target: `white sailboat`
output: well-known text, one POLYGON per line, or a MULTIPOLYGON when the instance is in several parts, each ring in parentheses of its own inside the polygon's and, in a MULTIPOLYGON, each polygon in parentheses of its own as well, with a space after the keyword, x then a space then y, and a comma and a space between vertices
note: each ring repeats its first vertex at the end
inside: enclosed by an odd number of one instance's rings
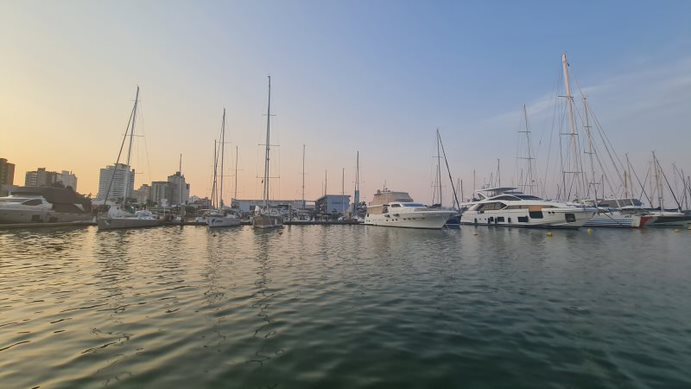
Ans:
POLYGON ((268 76, 268 94, 267 117, 266 139, 265 150, 265 159, 263 183, 263 206, 255 208, 254 214, 252 219, 253 227, 259 229, 265 229, 278 228, 282 227, 283 221, 279 210, 269 206, 269 200, 270 194, 269 190, 270 172, 270 124, 271 112, 270 108, 271 98, 271 76, 268 76))
POLYGON ((124 229, 153 227, 162 225, 164 221, 154 216, 149 210, 141 210, 134 212, 127 210, 128 189, 130 185, 130 176, 132 181, 134 181, 134 177, 130 170, 131 152, 135 129, 136 118, 138 103, 139 87, 137 87, 134 104, 126 132, 123 139, 105 197, 104 204, 107 204, 112 186, 118 167, 122 167, 126 170, 122 200, 120 204, 112 205, 109 209, 107 215, 97 217, 98 230, 124 229), (127 154, 127 163, 124 165, 120 163, 120 157, 126 140, 129 135, 129 144, 127 154))
MULTIPOLYGON (((226 113, 226 111, 224 107, 223 112, 221 132, 220 149, 221 166, 220 171, 220 185, 219 194, 220 200, 217 209, 206 218, 207 224, 209 228, 215 228, 239 226, 241 223, 240 219, 234 214, 224 212, 223 191, 224 169, 224 156, 226 113)), ((216 166, 217 158, 214 158, 214 190, 216 189, 215 185, 217 178, 217 171, 216 166)))

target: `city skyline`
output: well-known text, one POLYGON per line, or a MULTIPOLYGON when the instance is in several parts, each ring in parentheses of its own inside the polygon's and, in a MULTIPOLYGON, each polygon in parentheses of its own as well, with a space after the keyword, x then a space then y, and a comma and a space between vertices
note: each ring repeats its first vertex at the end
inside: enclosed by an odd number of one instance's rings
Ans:
POLYGON ((288 3, 256 2, 213 3, 153 2, 92 3, 77 1, 56 4, 9 2, 0 4, 0 49, 8 54, 0 66, 0 138, 0 156, 15 164, 15 181, 37 167, 73 171, 79 178, 80 193, 97 193, 99 169, 114 163, 138 84, 141 88, 141 104, 134 155, 135 187, 163 179, 178 169, 178 155, 183 154, 182 171, 196 196, 210 196, 214 139, 219 135, 223 108, 228 109, 225 202, 233 197, 235 146, 239 149, 238 198, 261 198, 262 147, 266 117, 266 74, 272 74, 273 137, 279 145, 271 155, 281 179, 272 182, 273 198, 301 198, 302 144, 306 145, 306 199, 321 197, 327 170, 329 194, 341 194, 342 172, 345 168, 345 194, 353 194, 356 151, 360 151, 361 198, 367 202, 385 182, 391 189, 409 191, 416 200, 431 203, 436 129, 440 129, 454 178, 463 179, 467 198, 475 170, 478 186, 488 182, 500 158, 505 184, 515 178, 518 131, 522 128, 522 105, 526 103, 540 175, 544 175, 550 135, 554 136, 554 107, 561 89, 561 54, 568 51, 576 94, 583 90, 620 155, 626 152, 643 175, 653 149, 668 169, 673 162, 691 172, 690 142, 691 60, 691 6, 686 3, 582 3, 577 10, 560 4, 523 5, 517 4, 379 2, 374 4, 305 1, 288 3))

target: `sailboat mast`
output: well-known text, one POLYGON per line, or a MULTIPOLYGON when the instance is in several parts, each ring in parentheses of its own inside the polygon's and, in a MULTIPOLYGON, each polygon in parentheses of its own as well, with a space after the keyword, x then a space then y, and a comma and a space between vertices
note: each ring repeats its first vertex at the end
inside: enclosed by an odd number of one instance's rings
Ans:
POLYGON ((305 144, 303 144, 302 163, 302 208, 304 209, 306 208, 305 197, 305 144))
POLYGON ((355 213, 358 205, 359 204, 360 194, 359 172, 359 151, 357 151, 356 154, 356 170, 355 183, 354 198, 353 213, 355 213))
POLYGON ((223 193, 224 170, 224 158, 225 136, 226 112, 226 108, 223 108, 222 124, 221 131, 221 142, 220 146, 221 150, 220 155, 221 155, 220 176, 220 187, 219 192, 220 196, 220 209, 224 206, 223 198, 224 192, 223 193))
POLYGON ((130 165, 131 159, 131 153, 133 142, 135 128, 136 116, 138 104, 139 86, 137 86, 134 105, 133 110, 131 126, 130 131, 130 137, 128 151, 127 156, 126 171, 124 183, 125 186, 123 190, 123 202, 126 202, 127 198, 130 179, 134 182, 134 178, 131 174, 131 169, 130 165))
POLYGON ((270 107, 271 101, 271 75, 267 76, 268 80, 268 92, 267 115, 267 127, 266 134, 265 157, 264 180, 264 186, 263 195, 264 205, 268 207, 269 193, 269 184, 270 162, 270 123, 271 111, 270 107))
MULTIPOLYGON (((457 192, 453 180, 445 150, 439 131, 437 130, 438 143, 441 147, 441 151, 443 156, 449 180, 452 190, 453 198, 455 205, 451 205, 456 207, 456 209, 460 210, 460 204, 458 198, 457 192)), ((441 190, 441 184, 440 187, 441 190)))
MULTIPOLYGON (((567 190, 565 174, 568 173, 581 175, 581 181, 583 181, 583 175, 580 169, 580 158, 578 136, 574 111, 574 100, 571 89, 570 82, 570 77, 568 69, 569 66, 566 53, 563 53, 562 57, 562 61, 564 77, 566 95, 568 110, 570 133, 566 134, 570 136, 570 142, 573 149, 572 152, 572 162, 567 165, 567 171, 563 172, 564 193, 567 197, 570 193, 570 189, 568 192, 567 190)), ((578 185, 575 192, 575 197, 579 197, 578 185)))
POLYGON ((532 194, 534 192, 533 189, 534 184, 533 175, 533 169, 532 164, 533 160, 531 146, 530 135, 531 131, 530 131, 528 122, 527 109, 525 104, 523 104, 524 120, 525 128, 523 131, 519 131, 519 133, 525 133, 527 146, 527 155, 528 167, 525 178, 523 182, 524 192, 526 187, 528 188, 528 192, 532 194))
MULTIPOLYGON (((237 200, 237 195, 238 187, 237 183, 238 179, 238 161, 239 155, 238 151, 238 147, 237 144, 235 150, 236 154, 235 165, 234 184, 234 194, 233 198, 237 200)), ((232 205, 232 198, 231 200, 231 207, 232 205)))
POLYGON ((443 202, 442 193, 441 166, 441 160, 440 143, 440 139, 439 130, 437 127, 436 131, 437 149, 437 179, 439 202, 439 206, 442 206, 443 202))
POLYGON ((663 212, 664 210, 663 199, 662 184, 660 178, 659 164, 656 158, 654 150, 652 153, 653 159, 653 166, 655 174, 656 185, 656 189, 658 192, 658 202, 660 207, 660 211, 663 212))
POLYGON ((342 182, 341 205, 341 209, 342 213, 345 213, 345 209, 343 199, 344 201, 345 191, 344 193, 345 183, 345 168, 342 168, 342 182))
POLYGON ((587 97, 583 96, 583 102, 585 118, 585 124, 584 126, 588 140, 588 153, 590 161, 591 179, 593 180, 590 184, 594 189, 594 194, 595 206, 597 206, 597 184, 595 181, 594 160, 593 139, 592 141, 591 127, 589 123, 589 111, 587 101, 587 97))
POLYGON ((217 208, 218 204, 217 187, 217 167, 218 163, 217 148, 217 142, 218 141, 214 140, 213 157, 214 168, 213 168, 212 191, 211 196, 212 208, 217 208))

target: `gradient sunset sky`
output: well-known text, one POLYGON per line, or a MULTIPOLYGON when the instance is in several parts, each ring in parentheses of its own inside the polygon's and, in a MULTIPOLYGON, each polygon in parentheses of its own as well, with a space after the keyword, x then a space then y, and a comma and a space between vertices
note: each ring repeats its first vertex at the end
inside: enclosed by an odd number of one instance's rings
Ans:
MULTIPOLYGON (((272 75, 273 143, 278 144, 271 169, 281 178, 272 181, 274 198, 301 198, 302 144, 306 145, 306 198, 314 199, 323 193, 324 172, 328 170, 328 192, 341 193, 341 171, 345 168, 346 193, 352 193, 356 150, 360 151, 362 198, 368 202, 385 181, 390 189, 408 191, 418 201, 431 202, 436 128, 441 131, 454 177, 463 178, 466 197, 471 189, 475 169, 478 185, 486 183, 501 158, 503 184, 515 183, 518 130, 522 125, 522 104, 527 105, 540 174, 544 174, 558 97, 562 93, 561 54, 568 51, 575 89, 582 89, 619 154, 628 153, 640 174, 645 174, 651 150, 655 150, 665 166, 675 165, 691 174, 691 1, 566 1, 152 1, 4 1, 0 2, 0 156, 16 164, 15 184, 23 185, 25 172, 42 166, 50 170, 71 170, 79 177, 78 191, 96 196, 99 168, 114 163, 138 84, 141 88, 141 107, 133 166, 138 172, 136 185, 164 179, 177 170, 179 153, 183 153, 183 171, 195 195, 210 195, 213 141, 219 134, 223 106, 229 110, 226 175, 234 174, 235 146, 239 146, 239 198, 259 198, 266 111, 266 74, 272 75)), ((224 198, 229 201, 234 189, 229 176, 224 198)))

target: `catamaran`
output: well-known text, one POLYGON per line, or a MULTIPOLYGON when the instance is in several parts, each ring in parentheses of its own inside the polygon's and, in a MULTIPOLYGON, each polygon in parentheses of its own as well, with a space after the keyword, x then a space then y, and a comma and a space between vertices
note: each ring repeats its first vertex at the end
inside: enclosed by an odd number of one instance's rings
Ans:
POLYGON ((271 100, 271 76, 268 76, 268 94, 267 119, 265 153, 265 159, 263 183, 263 206, 259 206, 255 207, 254 214, 252 218, 253 228, 262 229, 281 228, 283 224, 282 216, 279 210, 269 206, 269 200, 270 194, 269 190, 270 172, 270 124, 271 112, 270 108, 271 100))

